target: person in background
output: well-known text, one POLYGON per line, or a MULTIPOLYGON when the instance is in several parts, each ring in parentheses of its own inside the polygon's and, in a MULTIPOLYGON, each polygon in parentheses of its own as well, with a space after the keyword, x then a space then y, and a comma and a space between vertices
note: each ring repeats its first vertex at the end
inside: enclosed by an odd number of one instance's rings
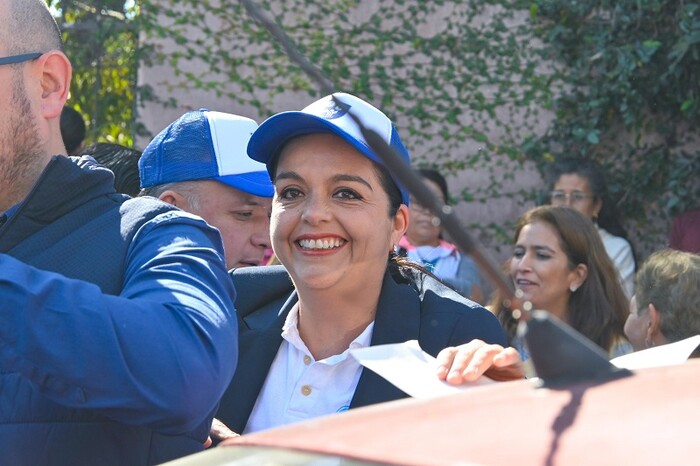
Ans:
POLYGON ((140 189, 140 184, 138 162, 141 152, 135 149, 118 144, 100 142, 83 149, 81 155, 91 156, 99 163, 112 171, 115 177, 114 186, 116 191, 134 197, 138 196, 140 189))
MULTIPOLYGON (((590 220, 579 212, 566 206, 547 206, 536 207, 522 215, 516 224, 513 253, 508 268, 515 287, 523 293, 523 300, 530 301, 536 309, 544 310, 571 326, 605 351, 611 358, 633 351, 624 336, 623 327, 628 311, 628 302, 618 280, 615 268, 606 253, 599 235, 590 220)), ((504 297, 497 291, 490 306, 497 314, 512 345, 517 348, 524 360, 530 358, 527 350, 516 333, 517 322, 508 309, 503 306, 504 297)))
POLYGON ((571 158, 561 160, 551 166, 549 173, 550 201, 552 205, 568 205, 582 213, 593 221, 603 242, 605 249, 615 266, 628 299, 634 294, 634 278, 636 263, 634 252, 620 221, 620 217, 613 205, 607 198, 607 185, 602 169, 595 161, 588 159, 577 159, 571 158))
POLYGON ((390 120, 382 112, 361 99, 341 92, 318 100, 301 111, 279 113, 263 122, 251 138, 247 152, 253 159, 266 164, 275 186, 271 230, 274 253, 283 265, 235 270, 230 274, 237 288, 245 291, 236 303, 241 321, 241 365, 221 402, 217 418, 238 433, 247 433, 380 402, 402 398, 407 395, 376 374, 363 368, 350 354, 350 349, 416 339, 425 351, 438 357, 437 376, 455 385, 475 378, 490 368, 489 374, 506 379, 524 377, 516 350, 503 347, 507 342, 497 320, 489 311, 455 292, 409 261, 397 259, 394 250, 408 224, 408 192, 391 174, 364 140, 349 112, 380 134, 409 162, 409 156, 390 120), (245 316, 271 310, 272 322, 257 329, 246 329, 245 316))
MULTIPOLYGON (((636 351, 681 340, 700 334, 700 255, 668 249, 655 252, 647 258, 637 274, 636 281, 636 295, 630 300, 630 312, 623 330, 636 351)), ((696 356, 700 355, 700 350, 696 350, 696 356)))
MULTIPOLYGON (((399 242, 399 254, 407 256, 411 260, 422 265, 447 284, 463 295, 477 302, 482 302, 484 297, 481 287, 478 269, 474 261, 468 256, 460 253, 455 245, 443 240, 441 226, 434 224, 434 218, 429 210, 419 204, 412 198, 409 207, 410 219, 406 233, 399 242)), ((446 180, 437 170, 419 167, 418 171, 431 191, 446 204, 450 202, 446 180)))
POLYGON ((669 238, 669 247, 676 250, 700 254, 700 208, 687 211, 675 217, 672 223, 669 238))
POLYGON ((231 114, 203 109, 186 113, 162 130, 146 147, 138 163, 142 190, 141 194, 155 197, 201 217, 211 225, 219 229, 223 238, 227 268, 232 268, 263 265, 265 250, 270 247, 269 230, 271 202, 274 189, 264 165, 249 158, 246 153, 247 142, 258 125, 251 119, 231 114))
POLYGON ((64 106, 60 119, 60 125, 61 135, 68 155, 73 156, 77 155, 82 151, 86 134, 86 127, 85 122, 81 114, 76 110, 69 106, 64 106))
POLYGON ((113 174, 90 158, 66 157, 59 121, 71 84, 71 63, 62 51, 61 33, 44 0, 0 0, 0 148, 0 462, 4 465, 155 465, 203 449, 220 396, 232 377, 237 361, 237 327, 233 303, 235 292, 224 264, 222 243, 218 232, 200 219, 150 197, 132 199, 114 191, 113 174))

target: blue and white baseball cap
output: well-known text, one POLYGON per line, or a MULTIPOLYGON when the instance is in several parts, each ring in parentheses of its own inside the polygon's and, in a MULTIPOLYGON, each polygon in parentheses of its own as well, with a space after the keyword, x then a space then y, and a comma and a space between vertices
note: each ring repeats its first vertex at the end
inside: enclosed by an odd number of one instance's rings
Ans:
POLYGON ((141 187, 146 188, 167 183, 202 180, 214 180, 250 194, 263 197, 273 197, 274 189, 265 165, 247 157, 246 149, 249 139, 257 127, 257 123, 252 119, 231 114, 200 109, 186 113, 162 130, 146 147, 138 162, 140 175, 141 187))
MULTIPOLYGON (((274 162, 285 144, 291 139, 298 136, 317 133, 331 133, 339 136, 372 161, 385 166, 382 160, 366 142, 359 128, 348 112, 357 117, 366 127, 374 130, 403 158, 406 163, 410 165, 410 156, 390 119, 381 111, 355 96, 344 93, 336 93, 318 100, 300 111, 290 111, 277 114, 264 121, 253 134, 248 145, 248 155, 253 159, 266 164, 272 178, 273 165, 269 162, 274 162), (341 108, 335 101, 334 98, 343 103, 346 108, 341 108)), ((392 173, 393 180, 401 193, 403 203, 409 205, 409 192, 392 173)))

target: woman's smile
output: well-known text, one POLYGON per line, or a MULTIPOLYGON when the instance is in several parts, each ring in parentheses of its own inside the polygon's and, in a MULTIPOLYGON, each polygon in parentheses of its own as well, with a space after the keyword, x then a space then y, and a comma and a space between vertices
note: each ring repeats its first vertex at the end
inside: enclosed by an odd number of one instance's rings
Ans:
POLYGON ((308 238, 298 239, 296 242, 303 251, 324 251, 337 250, 349 242, 341 238, 331 236, 333 237, 308 238))

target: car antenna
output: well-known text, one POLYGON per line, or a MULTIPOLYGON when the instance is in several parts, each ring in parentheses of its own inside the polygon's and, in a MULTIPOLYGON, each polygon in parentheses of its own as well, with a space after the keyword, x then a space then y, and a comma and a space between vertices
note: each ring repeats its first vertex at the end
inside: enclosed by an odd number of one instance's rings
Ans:
POLYGON ((532 309, 532 302, 522 300, 522 292, 515 290, 512 281, 507 280, 493 260, 485 254, 484 250, 462 226, 453 209, 434 195, 414 169, 374 130, 368 127, 351 111, 351 107, 333 95, 333 99, 337 106, 346 111, 357 125, 367 143, 390 171, 408 190, 421 205, 429 209, 461 251, 471 255, 481 270, 506 298, 504 304, 518 321, 518 333, 525 341, 537 376, 544 386, 551 387, 582 381, 602 381, 631 374, 628 370, 617 368, 609 362, 606 354, 593 343, 568 325, 545 311, 532 309))

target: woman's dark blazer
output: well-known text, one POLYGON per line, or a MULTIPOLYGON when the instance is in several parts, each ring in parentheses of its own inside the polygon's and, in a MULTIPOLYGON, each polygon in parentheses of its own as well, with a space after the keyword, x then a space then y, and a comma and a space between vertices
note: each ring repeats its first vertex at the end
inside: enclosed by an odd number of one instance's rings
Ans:
MULTIPOLYGON (((433 278, 418 271, 401 269, 403 272, 385 273, 378 304, 371 345, 398 343, 416 339, 423 350, 434 356, 444 348, 465 343, 475 339, 507 346, 507 340, 496 317, 481 306, 465 298, 433 278)), ((216 417, 237 433, 243 431, 282 341, 281 330, 288 313, 298 299, 291 280, 282 265, 238 269, 231 272, 237 294, 236 306, 239 320, 239 359, 236 374, 223 397, 216 417)), ((406 394, 373 372, 363 368, 350 408, 404 398, 406 394)))

